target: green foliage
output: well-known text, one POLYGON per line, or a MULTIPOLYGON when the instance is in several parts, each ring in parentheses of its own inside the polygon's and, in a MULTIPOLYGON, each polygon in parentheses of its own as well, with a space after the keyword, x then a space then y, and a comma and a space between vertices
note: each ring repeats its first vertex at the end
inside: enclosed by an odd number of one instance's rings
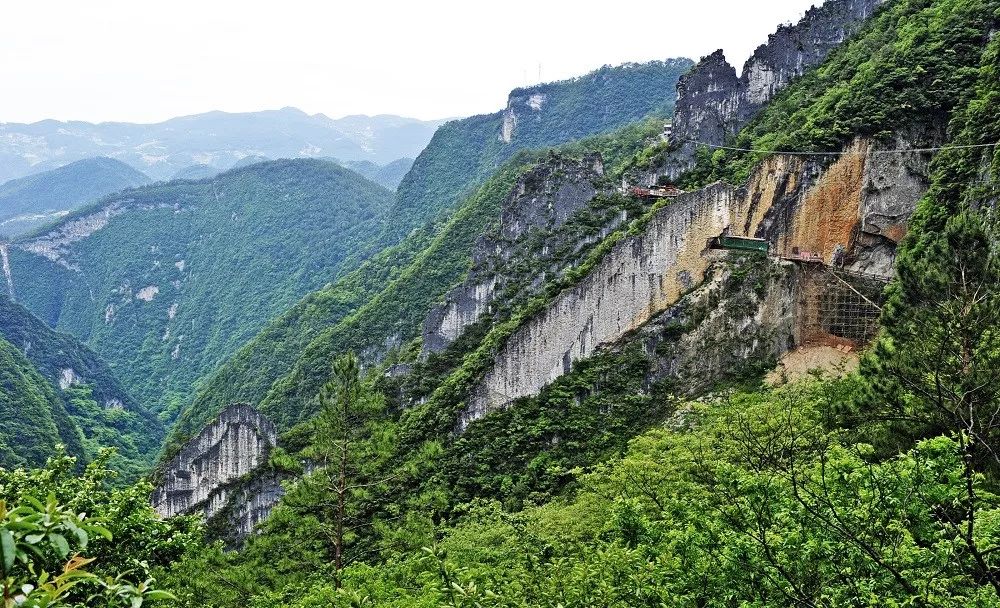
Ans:
POLYGON ((111 193, 146 184, 151 181, 149 177, 126 164, 110 158, 100 157, 77 161, 61 167, 22 178, 11 180, 0 185, 0 232, 7 234, 21 234, 57 219, 59 212, 69 211, 111 193))
MULTIPOLYGON (((1000 323, 997 313, 1000 296, 996 288, 1000 275, 995 218, 983 210, 1000 196, 1000 152, 996 147, 966 147, 944 150, 934 159, 931 187, 912 217, 909 233, 900 246, 896 265, 898 280, 891 285, 882 319, 884 330, 873 355, 864 362, 873 390, 872 401, 887 403, 886 415, 906 422, 891 429, 896 437, 954 428, 956 421, 966 421, 960 430, 988 446, 995 441, 988 414, 998 408, 998 396, 995 391, 1000 345, 995 329, 1000 323)), ((972 146, 1000 141, 1000 115, 995 104, 1000 98, 997 62, 1000 45, 995 39, 986 49, 972 97, 951 121, 955 145, 972 146)))
POLYGON ((72 454, 83 455, 84 450, 79 429, 72 423, 61 398, 50 384, 19 351, 4 339, 0 337, 0 468, 29 465, 39 465, 55 452, 57 445, 66 445, 72 454))
POLYGON ((110 489, 106 482, 114 473, 106 469, 110 453, 104 453, 80 475, 75 474, 75 459, 60 454, 50 459, 45 468, 33 470, 0 470, 0 585, 4 607, 91 606, 138 606, 159 600, 174 600, 172 595, 155 587, 151 569, 176 559, 198 544, 198 530, 193 521, 181 518, 171 522, 161 521, 148 505, 149 485, 110 489))
POLYGON ((489 176, 520 150, 545 148, 616 130, 653 114, 667 117, 673 110, 672 96, 677 80, 694 64, 688 59, 673 59, 667 61, 604 67, 582 77, 511 91, 514 106, 509 109, 519 115, 509 143, 499 138, 504 129, 505 113, 501 112, 450 122, 440 127, 399 186, 397 200, 390 218, 390 234, 400 236, 461 202, 463 196, 489 176), (540 109, 532 110, 526 105, 530 95, 545 96, 540 109))
MULTIPOLYGON (((894 457, 873 461, 871 448, 828 426, 836 403, 857 390, 857 379, 791 385, 776 391, 727 393, 710 401, 683 404, 669 424, 652 429, 631 441, 626 452, 586 471, 562 472, 574 478, 574 493, 542 504, 511 508, 489 498, 456 505, 447 523, 410 512, 390 525, 396 541, 344 570, 342 590, 337 591, 317 540, 316 522, 281 509, 243 555, 224 555, 209 549, 176 566, 168 579, 180 584, 183 606, 217 606, 281 606, 614 606, 847 605, 994 606, 997 593, 979 577, 973 557, 963 549, 961 510, 963 457, 958 443, 946 437, 931 438, 894 457)), ((1000 499, 982 476, 974 479, 979 502, 977 539, 996 568, 995 547, 1000 546, 1000 499)), ((472 467, 481 461, 474 450, 464 455, 472 467)))
MULTIPOLYGON (((276 319, 201 385, 193 405, 182 414, 165 450, 168 455, 226 405, 234 401, 259 402, 280 425, 287 426, 309 414, 307 403, 327 379, 327 362, 337 353, 352 350, 362 353, 384 349, 387 340, 403 343, 417 336, 423 316, 450 288, 464 279, 471 263, 471 250, 476 239, 496 223, 502 199, 529 164, 544 159, 543 152, 521 152, 499 169, 445 221, 416 230, 400 243, 381 252, 341 279, 310 295, 276 319)), ((608 174, 618 175, 650 138, 657 135, 662 127, 660 120, 650 119, 625 126, 614 133, 589 138, 560 147, 559 153, 577 155, 592 151, 602 152, 608 174)), ((595 226, 569 225, 581 235, 593 233, 595 226)))
MULTIPOLYGON (((946 122, 954 108, 963 106, 969 99, 981 65, 989 65, 983 52, 991 32, 996 30, 1000 5, 994 0, 902 0, 885 5, 854 37, 833 51, 825 63, 798 79, 775 98, 731 143, 734 147, 764 150, 799 150, 836 151, 857 135, 886 140, 905 130, 909 136, 928 136, 927 144, 936 141, 939 126, 946 122)), ((703 150, 696 170, 687 178, 688 185, 722 178, 740 184, 764 155, 703 150)))

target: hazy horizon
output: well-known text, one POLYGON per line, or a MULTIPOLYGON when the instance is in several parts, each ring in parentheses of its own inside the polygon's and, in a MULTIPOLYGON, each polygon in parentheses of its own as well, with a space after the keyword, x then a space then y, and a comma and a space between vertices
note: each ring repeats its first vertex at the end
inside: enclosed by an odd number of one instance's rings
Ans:
POLYGON ((776 0, 764 8, 755 3, 713 0, 696 3, 623 1, 613 13, 587 10, 578 4, 561 1, 542 3, 514 0, 505 4, 502 12, 451 0, 414 4, 382 1, 347 6, 291 0, 278 7, 264 2, 198 2, 182 0, 152 11, 146 3, 111 0, 98 6, 59 0, 45 0, 4 8, 7 23, 33 27, 10 27, 0 41, 0 79, 11 93, 0 97, 0 123, 34 123, 42 120, 149 123, 214 111, 238 113, 294 108, 335 119, 356 115, 393 115, 428 121, 492 112, 502 107, 512 88, 580 76, 602 66, 686 57, 696 60, 721 47, 737 69, 781 22, 796 21, 816 0, 776 0))

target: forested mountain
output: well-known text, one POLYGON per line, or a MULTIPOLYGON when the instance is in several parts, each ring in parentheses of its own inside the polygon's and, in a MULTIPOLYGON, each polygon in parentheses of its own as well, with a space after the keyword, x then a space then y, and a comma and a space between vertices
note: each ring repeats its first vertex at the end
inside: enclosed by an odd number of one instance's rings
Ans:
POLYGON ((30 124, 0 123, 0 182, 58 167, 69 162, 96 156, 111 156, 158 180, 171 179, 178 171, 196 164, 208 165, 218 171, 226 170, 247 156, 263 156, 269 158, 334 157, 350 161, 370 160, 377 163, 388 163, 400 158, 417 156, 442 121, 425 121, 389 115, 355 116, 332 119, 321 114, 309 115, 293 107, 279 110, 244 113, 215 112, 175 118, 157 124, 63 122, 50 120, 30 124))
MULTIPOLYGON (((367 332, 372 339, 363 346, 379 353, 412 337, 423 314, 467 268, 472 243, 496 217, 497 206, 525 161, 504 162, 531 146, 558 145, 584 136, 611 131, 650 115, 666 116, 672 109, 676 82, 692 62, 684 58, 662 62, 606 67, 576 79, 512 91, 505 111, 451 122, 441 127, 401 182, 379 238, 372 241, 373 250, 384 249, 335 284, 309 296, 274 321, 263 332, 209 378, 174 437, 186 436, 232 401, 262 402, 273 382, 294 382, 288 374, 301 374, 303 365, 314 371, 323 365, 315 354, 336 350, 328 335, 354 315, 377 314, 380 324, 378 330, 367 332), (411 301, 392 291, 397 281, 403 281, 416 300, 411 301), (407 309, 405 317, 385 312, 384 305, 407 309), (426 223, 438 216, 445 217, 437 225, 426 223), (483 186, 478 185, 495 172, 483 186)), ((623 154, 662 131, 662 119, 628 129, 625 137, 612 139, 607 148, 614 154, 623 154)))
POLYGON ((0 467, 11 467, 42 464, 48 456, 55 454, 56 444, 63 444, 71 454, 83 455, 82 439, 77 428, 71 422, 63 402, 52 386, 32 365, 21 352, 4 339, 0 338, 0 419, 4 423, 0 427, 0 467))
POLYGON ((379 165, 370 161, 336 161, 344 166, 389 189, 394 191, 413 165, 414 159, 410 158, 401 158, 384 165, 379 165))
MULTIPOLYGON (((66 218, 52 230, 3 246, 8 291, 54 326, 88 339, 139 392, 168 395, 156 404, 164 420, 177 416, 152 482, 112 493, 101 487, 102 461, 77 479, 65 458, 34 472, 0 471, 0 497, 23 508, 0 516, 0 537, 25 556, 7 569, 0 587, 35 595, 38 568, 57 564, 98 529, 77 526, 76 512, 107 514, 115 542, 97 542, 81 569, 104 568, 110 607, 145 601, 195 608, 432 607, 677 607, 1000 606, 1000 226, 1000 0, 829 0, 769 37, 738 74, 718 51, 699 61, 606 68, 581 79, 513 92, 506 112, 444 124, 393 194, 347 169, 317 160, 267 161, 205 179, 147 186, 109 197, 66 218), (59 540, 26 531, 44 507, 54 530, 82 530, 59 540), (638 83, 682 68, 688 71, 658 98, 638 83), (132 572, 149 579, 142 587, 118 587, 132 572), (663 122, 673 105, 673 138, 663 137, 663 122)), ((61 440, 72 453, 91 454, 90 432, 50 378, 74 347, 7 300, 0 319, 23 330, 0 333, 0 429, 0 464, 40 460, 61 440), (25 335, 60 344, 33 355, 25 335), (37 436, 28 435, 20 411, 42 421, 37 436), (12 446, 24 436, 29 459, 12 446)), ((81 571, 82 589, 101 587, 81 571)))
POLYGON ((11 288, 16 299, 51 326, 78 337, 107 360, 134 397, 170 421, 195 382, 258 331, 266 321, 336 276, 343 260, 377 231, 380 219, 391 203, 391 193, 336 164, 317 160, 285 160, 256 164, 207 180, 157 184, 115 195, 70 215, 48 231, 10 245, 9 251, 11 288))
POLYGON ((0 184, 0 235, 15 236, 54 221, 68 212, 111 193, 149 183, 149 177, 121 162, 109 158, 99 157, 77 161, 59 168, 0 184))
MULTIPOLYGON (((104 361, 88 348, 69 335, 55 332, 25 309, 5 296, 0 296, 0 338, 29 362, 31 367, 47 381, 50 391, 36 391, 36 396, 49 398, 48 414, 71 454, 88 461, 94 459, 101 448, 115 448, 118 452, 111 462, 128 479, 135 479, 147 470, 162 441, 163 427, 153 414, 129 395, 104 361)), ((34 414, 9 410, 2 423, 12 429, 35 420, 34 414)), ((36 449, 23 453, 28 463, 41 464, 44 460, 36 449)), ((25 381, 33 379, 33 374, 23 372, 25 381)), ((17 450, 17 439, 9 443, 17 450)), ((33 406, 41 409, 41 403, 36 401, 33 406)), ((50 454, 55 442, 48 444, 50 454)), ((6 467, 15 462, 7 460, 6 467)))
POLYGON ((673 111, 674 92, 678 78, 693 65, 689 59, 671 59, 666 61, 605 67, 578 78, 514 90, 509 95, 506 108, 496 113, 449 122, 440 128, 399 185, 390 232, 399 237, 458 204, 461 198, 519 150, 556 145, 618 128, 655 113, 665 117, 673 111))
MULTIPOLYGON (((321 459, 351 445, 348 466, 318 468, 301 476, 242 552, 225 555, 209 549, 170 572, 187 605, 237 606, 252 594, 262 605, 507 606, 760 605, 997 605, 1000 589, 992 522, 999 512, 995 464, 998 344, 996 227, 985 210, 998 200, 998 4, 993 0, 899 0, 873 10, 810 12, 801 31, 853 35, 827 53, 792 52, 771 68, 801 67, 796 57, 815 56, 818 65, 778 86, 756 114, 736 118, 732 147, 765 151, 699 149, 682 179, 688 192, 669 199, 626 196, 618 188, 622 180, 657 179, 684 142, 659 142, 655 123, 584 141, 552 154, 515 154, 436 228, 417 231, 343 280, 306 298, 241 352, 203 391, 196 404, 210 404, 209 390, 237 400, 248 374, 309 346, 260 405, 285 430, 280 447, 321 459), (823 374, 782 387, 780 374, 763 383, 763 372, 798 355, 791 347, 830 348, 846 364, 871 339, 859 372, 837 379, 823 374), (877 338, 827 307, 848 292, 883 325, 877 338), (348 351, 357 351, 372 371, 365 380, 352 375, 348 351), (330 501, 346 474, 352 486, 340 511, 330 501), (773 254, 726 251, 724 236, 773 254), (350 400, 357 382, 367 382, 367 397, 350 400), (857 14, 862 23, 821 23, 857 14), (307 574, 303 562, 325 569, 321 575, 307 574)), ((194 409, 181 420, 196 430, 204 421, 194 409)), ((705 88, 725 97, 729 91, 706 77, 705 88)), ((786 32, 771 41, 776 46, 799 34, 786 32)))

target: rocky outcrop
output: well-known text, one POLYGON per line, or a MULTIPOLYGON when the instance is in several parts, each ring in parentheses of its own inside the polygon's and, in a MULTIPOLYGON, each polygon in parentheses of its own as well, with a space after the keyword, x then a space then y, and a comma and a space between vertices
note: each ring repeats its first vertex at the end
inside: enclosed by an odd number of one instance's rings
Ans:
POLYGON ((281 487, 278 478, 267 469, 268 457, 277 440, 275 425, 248 404, 236 404, 228 408, 183 447, 179 454, 164 467, 162 481, 152 494, 152 505, 162 517, 197 513, 210 520, 222 514, 229 525, 226 537, 239 538, 247 536, 256 524, 266 518, 272 506, 281 497, 281 487))
POLYGON ((657 169, 643 177, 649 184, 663 178, 674 180, 693 166, 698 144, 722 145, 752 119, 776 94, 808 69, 820 63, 867 20, 885 0, 829 0, 818 7, 812 7, 798 24, 780 27, 765 44, 759 46, 744 66, 739 78, 720 50, 704 58, 679 81, 671 138, 678 146, 657 169))
MULTIPOLYGON (((465 281, 446 295, 445 302, 431 310, 423 323, 423 349, 425 354, 442 350, 461 335, 464 330, 490 311, 497 296, 512 286, 529 289, 540 284, 545 273, 555 272, 570 260, 557 260, 557 253, 564 249, 572 237, 559 231, 567 221, 590 204, 598 193, 598 183, 604 174, 603 160, 599 154, 587 154, 580 160, 553 154, 521 177, 501 204, 500 222, 497 229, 478 238, 473 255, 473 267, 465 281), (525 256, 533 258, 534 264, 525 264, 525 256)), ((610 223, 617 225, 621 217, 615 216, 610 223)))
POLYGON ((869 255, 873 239, 886 248, 905 231, 905 223, 926 186, 926 156, 916 152, 888 158, 867 141, 855 141, 840 159, 828 166, 804 157, 773 157, 763 162, 745 185, 739 188, 720 183, 681 196, 654 214, 641 233, 619 242, 579 285, 560 294, 549 306, 518 329, 498 352, 492 368, 487 371, 473 392, 458 424, 460 430, 472 421, 521 397, 536 394, 541 388, 571 369, 575 361, 591 356, 596 349, 616 342, 674 305, 683 294, 703 283, 712 259, 708 241, 724 233, 768 239, 774 257, 816 257, 829 264, 888 274, 891 270, 891 254, 869 255))
POLYGON ((182 207, 180 203, 140 203, 131 198, 113 198, 101 206, 60 223, 47 232, 15 243, 11 246, 24 251, 47 259, 73 271, 81 270, 72 256, 72 245, 87 238, 107 227, 115 217, 132 210, 172 209, 178 214, 182 207))
POLYGON ((799 343, 800 309, 796 304, 803 288, 804 278, 796 265, 786 261, 716 251, 709 254, 710 261, 704 282, 646 323, 623 341, 609 346, 614 351, 638 340, 651 363, 648 379, 649 384, 666 381, 674 394, 696 394, 712 387, 715 383, 748 370, 757 371, 772 364, 794 344, 799 343))
POLYGON ((0 265, 2 268, 7 288, 8 295, 11 300, 15 300, 15 295, 10 266, 8 244, 0 244, 0 265))

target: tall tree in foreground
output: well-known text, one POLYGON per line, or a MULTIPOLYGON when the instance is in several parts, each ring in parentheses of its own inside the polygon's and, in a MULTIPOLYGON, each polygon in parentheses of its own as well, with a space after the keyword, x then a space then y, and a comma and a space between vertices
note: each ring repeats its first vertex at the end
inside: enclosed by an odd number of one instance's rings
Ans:
POLYGON ((1000 41, 994 40, 986 51, 975 96, 950 126, 957 134, 951 147, 937 156, 932 186, 912 219, 910 233, 902 244, 896 265, 898 280, 892 285, 882 319, 884 330, 875 350, 866 360, 865 371, 871 390, 868 405, 875 418, 890 419, 889 437, 903 429, 915 435, 947 433, 960 444, 963 460, 961 504, 940 514, 965 544, 976 578, 992 586, 1000 597, 1000 565, 993 550, 985 550, 980 518, 982 482, 994 485, 1000 474, 1000 254, 997 249, 1000 237, 995 216, 1000 187, 1000 97, 1000 73, 997 66, 1000 41))
POLYGON ((313 423, 313 442, 303 453, 317 466, 284 501, 293 509, 315 516, 328 543, 337 589, 341 584, 341 575, 346 562, 346 549, 354 537, 352 526, 354 520, 355 502, 361 499, 371 490, 384 482, 366 475, 366 465, 373 462, 370 424, 383 407, 384 401, 381 395, 371 391, 362 379, 359 360, 352 352, 335 359, 332 368, 332 378, 321 390, 318 396, 319 412, 313 423))

